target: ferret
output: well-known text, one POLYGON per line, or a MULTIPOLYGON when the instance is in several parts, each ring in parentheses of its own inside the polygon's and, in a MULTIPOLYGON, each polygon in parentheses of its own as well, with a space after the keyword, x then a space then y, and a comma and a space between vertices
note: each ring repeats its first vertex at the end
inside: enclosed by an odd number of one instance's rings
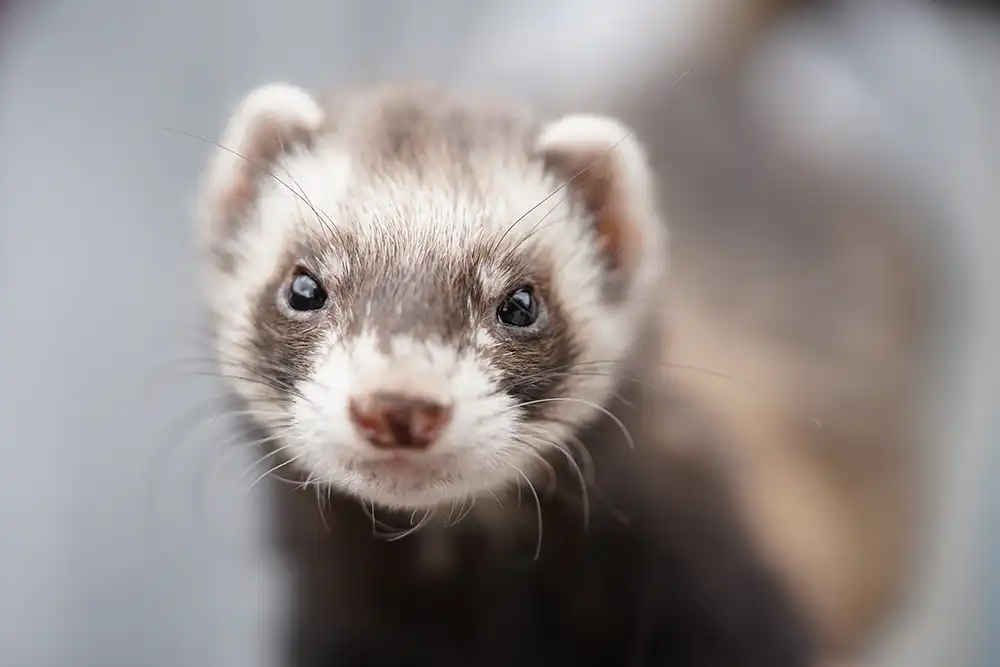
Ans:
POLYGON ((578 113, 548 119, 518 104, 427 86, 378 86, 323 99, 291 84, 269 84, 251 92, 233 113, 204 178, 198 222, 219 365, 247 418, 246 431, 266 449, 274 483, 273 534, 293 577, 294 606, 286 631, 286 665, 478 665, 627 665, 803 667, 817 663, 812 628, 755 548, 734 506, 713 423, 660 373, 664 335, 659 300, 668 278, 669 225, 659 210, 656 180, 639 138, 615 118, 578 113))

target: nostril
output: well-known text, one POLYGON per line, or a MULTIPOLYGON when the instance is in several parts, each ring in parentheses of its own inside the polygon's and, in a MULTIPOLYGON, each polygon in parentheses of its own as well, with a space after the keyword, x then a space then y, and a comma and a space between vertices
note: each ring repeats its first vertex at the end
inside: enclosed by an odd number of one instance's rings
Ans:
POLYGON ((359 401, 351 400, 349 404, 349 409, 350 417, 357 427, 364 431, 368 431, 375 430, 379 428, 377 411, 372 409, 371 406, 359 401))
POLYGON ((450 416, 450 408, 442 405, 429 403, 415 408, 410 417, 410 425, 415 435, 431 438, 436 437, 446 424, 450 416))
POLYGON ((452 408, 430 400, 410 396, 387 393, 377 393, 358 399, 351 399, 349 406, 350 417, 358 430, 371 444, 383 448, 424 449, 431 445, 441 434, 451 417, 452 408))

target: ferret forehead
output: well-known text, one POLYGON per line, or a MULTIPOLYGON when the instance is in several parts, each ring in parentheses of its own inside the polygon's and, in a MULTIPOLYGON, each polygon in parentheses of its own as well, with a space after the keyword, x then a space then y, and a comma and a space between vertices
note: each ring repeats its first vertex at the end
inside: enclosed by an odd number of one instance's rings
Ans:
POLYGON ((490 246, 498 257, 505 248, 517 246, 520 256, 539 250, 553 234, 564 243, 567 235, 559 232, 574 209, 567 196, 550 197, 563 183, 533 151, 539 125, 528 110, 503 103, 445 93, 435 89, 410 87, 361 91, 328 102, 327 123, 312 150, 289 156, 282 166, 291 187, 273 189, 285 203, 273 215, 293 211, 298 231, 308 236, 309 246, 333 254, 347 246, 353 256, 394 256, 401 265, 412 265, 414 261, 465 259, 490 246), (538 224, 544 217, 546 223, 541 230, 538 224), (502 245, 491 247, 502 238, 502 245))
POLYGON ((511 222, 546 195, 550 180, 532 151, 537 127, 529 111, 500 102, 450 94, 432 87, 382 88, 348 98, 343 109, 331 112, 336 140, 351 155, 355 185, 348 205, 367 214, 368 222, 401 223, 396 226, 420 235, 434 234, 444 246, 472 240, 496 226, 511 222))
MULTIPOLYGON (((481 109, 434 98, 391 97, 391 102, 362 104, 352 112, 341 110, 339 125, 333 126, 311 152, 290 157, 285 166, 292 188, 275 187, 280 197, 294 205, 297 218, 312 222, 303 226, 319 243, 329 239, 331 225, 349 236, 356 245, 412 250, 414 245, 465 252, 507 231, 512 243, 553 206, 536 206, 562 184, 529 149, 531 123, 522 117, 490 107, 481 109), (515 229, 507 230, 520 219, 515 229)), ((552 205, 557 206, 563 198, 553 198, 552 205)))
POLYGON ((439 88, 414 86, 376 88, 344 95, 329 102, 327 130, 349 145, 352 153, 373 171, 413 170, 431 172, 439 171, 464 172, 466 177, 475 177, 481 170, 492 168, 492 162, 522 162, 530 158, 539 126, 530 109, 504 100, 452 93, 439 88))
POLYGON ((388 245, 409 250, 415 245, 466 253, 499 239, 500 235, 509 230, 508 245, 518 240, 539 217, 537 204, 552 192, 554 182, 531 170, 510 167, 494 170, 489 178, 476 182, 458 179, 438 178, 416 172, 370 173, 356 180, 345 194, 341 210, 361 245, 388 245))

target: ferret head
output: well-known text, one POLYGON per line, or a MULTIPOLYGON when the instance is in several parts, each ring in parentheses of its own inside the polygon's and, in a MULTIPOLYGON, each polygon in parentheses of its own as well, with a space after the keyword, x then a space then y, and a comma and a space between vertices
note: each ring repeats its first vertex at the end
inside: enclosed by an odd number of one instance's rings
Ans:
POLYGON ((323 104, 300 88, 276 83, 254 90, 234 112, 205 178, 199 231, 209 262, 208 298, 215 315, 220 362, 225 375, 293 465, 310 479, 376 504, 398 508, 427 508, 513 485, 536 469, 541 454, 564 445, 573 431, 601 414, 637 339, 663 268, 665 234, 655 206, 650 172, 640 145, 620 123, 608 118, 576 114, 542 124, 522 110, 450 96, 430 89, 385 89, 365 91, 323 104))

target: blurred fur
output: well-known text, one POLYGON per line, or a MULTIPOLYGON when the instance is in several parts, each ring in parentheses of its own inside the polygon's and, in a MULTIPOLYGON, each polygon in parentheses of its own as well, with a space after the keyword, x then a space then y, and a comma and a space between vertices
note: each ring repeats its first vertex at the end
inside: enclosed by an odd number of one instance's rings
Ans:
POLYGON ((672 224, 673 255, 669 293, 664 307, 670 360, 712 372, 669 370, 670 377, 692 391, 732 436, 743 505, 762 545, 791 581, 822 627, 831 651, 851 653, 874 635, 903 591, 910 564, 917 498, 913 408, 922 357, 927 293, 920 249, 915 244, 912 222, 921 215, 884 187, 851 171, 851 166, 793 152, 776 140, 782 130, 749 109, 744 82, 736 71, 693 74, 668 99, 660 101, 665 86, 649 87, 647 96, 624 101, 612 108, 645 135, 662 187, 662 206, 672 224))

